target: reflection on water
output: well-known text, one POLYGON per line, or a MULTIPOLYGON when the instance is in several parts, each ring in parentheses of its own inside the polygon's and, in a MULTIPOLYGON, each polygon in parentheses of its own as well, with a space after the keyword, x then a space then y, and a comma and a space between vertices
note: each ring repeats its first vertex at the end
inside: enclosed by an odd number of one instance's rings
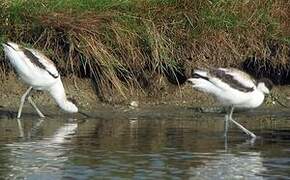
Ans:
POLYGON ((1 179, 87 179, 110 178, 115 177, 121 179, 242 179, 290 178, 290 120, 290 115, 285 112, 276 113, 272 112, 262 113, 258 111, 235 114, 237 119, 261 137, 252 143, 236 127, 231 127, 226 150, 223 135, 223 116, 218 114, 196 114, 188 110, 173 108, 159 108, 161 109, 137 110, 132 110, 124 112, 111 110, 104 110, 98 114, 98 118, 81 121, 65 118, 53 117, 45 119, 25 119, 21 120, 11 119, 0 119, 0 173, 1 179))
MULTIPOLYGON (((40 140, 32 140, 31 137, 34 134, 29 133, 28 137, 30 137, 28 141, 20 141, 7 144, 5 149, 9 151, 9 158, 8 158, 11 163, 9 166, 10 172, 8 172, 7 177, 20 178, 28 177, 31 178, 40 179, 45 177, 56 178, 57 176, 62 177, 56 174, 50 174, 54 171, 65 167, 65 162, 67 162, 68 158, 66 154, 69 149, 63 147, 63 144, 68 143, 78 127, 77 123, 65 123, 58 129, 49 137, 44 137, 40 140)), ((32 133, 35 133, 37 127, 41 126, 44 120, 42 119, 35 124, 36 126, 32 128, 32 133)), ((20 137, 25 138, 24 133, 25 132, 21 132, 21 128, 19 128, 20 132, 19 133, 20 137)), ((23 125, 18 121, 17 125, 23 125)))
POLYGON ((218 179, 221 177, 226 177, 230 179, 236 179, 234 178, 243 179, 263 179, 257 176, 268 169, 263 166, 263 158, 261 157, 261 153, 255 152, 247 152, 237 155, 229 153, 217 155, 214 160, 207 160, 203 161, 204 164, 197 168, 191 168, 191 174, 195 177, 209 177, 213 179, 218 179))

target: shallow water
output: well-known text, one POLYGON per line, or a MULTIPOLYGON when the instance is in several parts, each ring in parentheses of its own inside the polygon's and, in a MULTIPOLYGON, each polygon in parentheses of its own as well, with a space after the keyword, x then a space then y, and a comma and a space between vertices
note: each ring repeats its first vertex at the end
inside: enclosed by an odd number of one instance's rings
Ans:
POLYGON ((21 120, 1 118, 0 123, 0 173, 1 179, 108 179, 237 179, 277 179, 290 179, 290 112, 259 109, 249 112, 234 113, 234 118, 246 127, 253 131, 260 137, 253 142, 237 128, 231 125, 227 141, 223 136, 223 114, 207 113, 195 113, 191 109, 179 107, 155 107, 144 109, 98 109, 91 115, 97 118, 83 119, 74 119, 69 117, 51 116, 45 119, 39 119, 35 116, 27 115, 21 120))

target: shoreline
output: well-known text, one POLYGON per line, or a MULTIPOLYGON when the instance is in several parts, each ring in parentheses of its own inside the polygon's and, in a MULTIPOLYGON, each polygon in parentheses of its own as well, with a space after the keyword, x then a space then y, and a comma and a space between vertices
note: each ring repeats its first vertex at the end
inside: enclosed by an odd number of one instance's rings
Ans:
MULTIPOLYGON (((170 84, 170 82, 166 82, 166 78, 161 78, 160 81, 163 81, 158 90, 154 91, 146 90, 146 92, 136 88, 136 89, 129 88, 124 90, 126 97, 117 92, 110 92, 110 96, 106 94, 106 97, 98 97, 92 84, 90 79, 85 78, 71 77, 61 77, 66 93, 67 97, 72 98, 76 100, 78 106, 82 107, 89 110, 94 106, 100 104, 108 104, 114 106, 123 106, 130 105, 130 103, 134 101, 139 105, 153 105, 166 104, 183 105, 200 104, 207 105, 215 103, 214 98, 207 96, 203 93, 194 90, 188 85, 183 85, 179 86, 170 84), (107 99, 104 101, 100 100, 102 99, 107 99)), ((11 73, 1 80, 2 84, 1 92, 2 96, 1 95, 0 99, 2 103, 0 105, 6 107, 16 107, 19 103, 21 97, 28 87, 24 82, 13 73, 11 73)), ((36 104, 43 105, 55 105, 55 103, 46 91, 34 90, 31 95, 36 104)))
MULTIPOLYGON (((82 110, 86 112, 95 112, 99 109, 108 109, 125 111, 138 108, 141 109, 145 109, 157 107, 166 107, 170 106, 175 107, 193 108, 195 112, 196 110, 204 108, 203 112, 209 112, 214 108, 219 107, 219 105, 212 96, 208 96, 204 93, 194 90, 188 85, 176 86, 170 85, 170 83, 163 80, 163 86, 160 91, 150 95, 130 89, 125 93, 128 95, 125 99, 119 94, 109 96, 110 101, 106 102, 102 102, 97 96, 91 83, 91 79, 84 79, 76 77, 61 77, 66 91, 67 97, 74 98, 77 102, 77 106, 82 110)), ((6 78, 1 80, 2 84, 1 93, 0 116, 4 116, 11 117, 11 114, 17 113, 18 108, 21 96, 29 86, 24 83, 11 72, 6 78)), ((62 114, 66 114, 61 111, 46 91, 34 91, 32 94, 32 98, 42 111, 51 111, 59 115, 62 114)), ((286 98, 290 96, 290 88, 286 86, 276 86, 272 92, 274 96, 278 97, 280 101, 288 106, 290 105, 289 100, 286 98)), ((274 103, 266 99, 262 106, 262 108, 278 109, 282 107, 278 103, 274 103)), ((24 113, 34 113, 33 108, 32 110, 27 102, 24 106, 24 113)))

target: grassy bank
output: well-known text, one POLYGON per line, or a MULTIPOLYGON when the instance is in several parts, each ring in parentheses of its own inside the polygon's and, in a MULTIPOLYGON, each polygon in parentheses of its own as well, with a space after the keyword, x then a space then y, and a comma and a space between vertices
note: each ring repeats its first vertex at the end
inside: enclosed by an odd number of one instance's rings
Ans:
MULTIPOLYGON (((272 67, 288 67, 289 55, 290 31, 290 2, 283 0, 257 0, 251 1, 225 0, 111 0, 5 0, 0 2, 0 42, 10 40, 43 50, 56 64, 63 75, 69 76, 73 75, 81 77, 91 78, 96 88, 97 95, 104 100, 116 93, 125 99, 137 92, 149 95, 158 95, 161 90, 164 79, 169 84, 179 85, 183 83, 192 69, 198 67, 208 67, 227 66, 245 68, 244 60, 251 59, 260 60, 265 63, 272 67)), ((7 62, 1 59, 1 76, 4 77, 7 72, 7 62)), ((270 77, 268 69, 261 69, 270 77)))

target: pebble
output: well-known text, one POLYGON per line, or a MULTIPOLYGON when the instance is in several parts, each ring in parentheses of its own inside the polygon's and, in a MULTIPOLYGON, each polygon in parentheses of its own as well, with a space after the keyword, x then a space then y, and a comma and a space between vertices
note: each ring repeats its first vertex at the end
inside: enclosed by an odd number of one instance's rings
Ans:
POLYGON ((130 104, 131 107, 135 108, 139 106, 139 105, 138 101, 131 101, 130 104))

